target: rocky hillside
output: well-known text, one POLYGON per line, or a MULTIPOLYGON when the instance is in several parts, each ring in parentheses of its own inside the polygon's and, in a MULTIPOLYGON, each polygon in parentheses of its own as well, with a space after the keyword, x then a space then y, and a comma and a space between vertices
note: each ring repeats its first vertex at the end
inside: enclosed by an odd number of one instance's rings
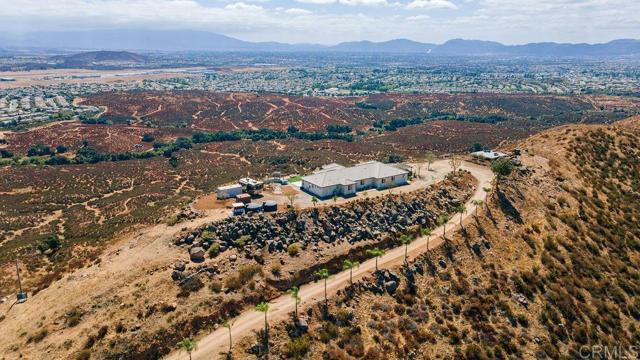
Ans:
MULTIPOLYGON (((521 167, 498 182, 485 208, 444 246, 405 267, 383 272, 355 285, 331 300, 326 314, 317 307, 308 308, 297 323, 289 321, 271 326, 271 352, 284 358, 303 359, 599 359, 595 345, 628 353, 640 340, 640 264, 640 156, 640 117, 607 126, 565 126, 539 134, 513 146, 521 151, 521 167), (390 288, 384 285, 397 280, 400 286, 390 288)), ((260 350, 258 337, 250 336, 235 345, 235 358, 252 358, 260 350)))

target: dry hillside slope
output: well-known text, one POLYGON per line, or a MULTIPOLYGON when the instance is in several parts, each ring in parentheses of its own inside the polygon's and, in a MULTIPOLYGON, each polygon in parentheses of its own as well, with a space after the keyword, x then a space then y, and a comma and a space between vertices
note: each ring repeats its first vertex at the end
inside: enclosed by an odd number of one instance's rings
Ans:
MULTIPOLYGON (((640 189, 640 117, 607 126, 565 126, 547 131, 511 146, 521 150, 521 167, 498 183, 496 190, 490 195, 488 206, 445 246, 416 260, 407 268, 395 268, 358 283, 330 300, 328 315, 324 316, 318 307, 306 308, 302 317, 309 326, 295 326, 292 320, 270 325, 271 353, 279 358, 332 360, 339 359, 601 359, 592 350, 593 344, 630 355, 631 346, 640 342, 640 265, 640 189), (400 284, 397 289, 387 287, 388 281, 397 278, 400 284)), ((234 359, 254 359, 261 350, 259 336, 250 336, 236 342, 234 349, 234 359)))

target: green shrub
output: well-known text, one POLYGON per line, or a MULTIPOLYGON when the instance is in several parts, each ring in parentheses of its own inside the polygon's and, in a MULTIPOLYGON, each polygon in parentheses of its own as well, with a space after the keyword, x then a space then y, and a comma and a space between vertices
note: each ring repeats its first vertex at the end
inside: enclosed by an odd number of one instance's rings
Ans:
POLYGON ((214 258, 219 255, 220 251, 220 245, 218 244, 212 244, 208 250, 208 253, 210 258, 214 258))
POLYGON ((285 353, 289 358, 296 359, 303 359, 306 354, 308 353, 311 346, 308 334, 300 337, 293 339, 288 343, 286 345, 285 353))
POLYGON ((288 254, 293 257, 297 256, 299 253, 299 248, 297 244, 290 244, 287 249, 288 254))

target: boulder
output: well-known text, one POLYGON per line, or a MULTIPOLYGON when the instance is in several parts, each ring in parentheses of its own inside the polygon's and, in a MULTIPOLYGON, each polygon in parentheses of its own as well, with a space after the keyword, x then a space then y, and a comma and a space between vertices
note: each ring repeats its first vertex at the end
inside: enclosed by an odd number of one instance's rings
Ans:
POLYGON ((396 281, 388 281, 384 283, 385 290, 391 295, 395 294, 396 289, 397 291, 398 286, 398 282, 396 281))
POLYGON ((203 262, 205 259, 205 250, 201 247, 192 247, 190 251, 190 257, 191 261, 196 262, 203 262))

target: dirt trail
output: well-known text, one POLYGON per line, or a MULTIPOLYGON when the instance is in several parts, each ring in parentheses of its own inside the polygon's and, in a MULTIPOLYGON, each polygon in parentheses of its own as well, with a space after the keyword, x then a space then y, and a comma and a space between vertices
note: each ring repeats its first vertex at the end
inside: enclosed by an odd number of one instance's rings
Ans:
POLYGON ((251 162, 244 157, 238 154, 232 153, 224 153, 215 151, 201 150, 200 151, 200 152, 208 154, 231 157, 237 158, 239 160, 250 165, 251 165, 251 162))
MULTIPOLYGON (((192 353, 193 360, 211 359, 228 349, 228 329, 222 327, 199 340, 197 350, 192 353)), ((461 168, 471 172, 478 181, 476 190, 465 206, 469 209, 463 217, 463 221, 469 218, 475 211, 476 206, 472 202, 476 200, 484 200, 485 194, 482 187, 490 187, 493 179, 493 175, 489 168, 465 162, 461 168)), ((232 335, 236 340, 251 334, 263 327, 264 315, 253 310, 244 312, 233 320, 232 335)), ((427 250, 440 246, 444 242, 442 237, 444 230, 443 226, 433 230, 433 235, 429 237, 420 237, 408 246, 408 255, 410 260, 416 258, 427 250)), ((269 309, 268 316, 271 323, 283 320, 294 310, 294 303, 289 295, 282 295, 269 303, 269 309)), ((301 286, 300 293, 303 308, 322 300, 324 295, 324 282, 315 282, 301 286)), ((404 260, 405 248, 401 246, 388 251, 384 256, 378 259, 378 268, 389 268, 401 264, 404 260)), ((349 271, 344 271, 331 276, 327 281, 327 293, 332 297, 337 291, 345 288, 349 283, 349 271)), ((353 273, 354 282, 374 272, 375 268, 375 259, 371 259, 362 263, 353 273)), ((459 216, 453 216, 447 227, 448 233, 459 227, 459 216)), ((178 360, 184 358, 184 354, 175 351, 165 358, 171 360, 178 360)))

